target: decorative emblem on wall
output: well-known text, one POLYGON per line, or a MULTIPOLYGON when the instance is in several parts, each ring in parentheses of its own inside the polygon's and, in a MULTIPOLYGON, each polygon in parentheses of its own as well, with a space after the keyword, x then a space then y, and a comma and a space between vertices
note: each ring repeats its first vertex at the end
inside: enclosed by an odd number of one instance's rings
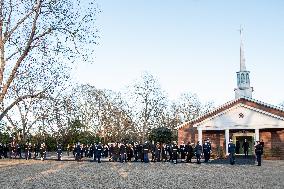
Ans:
POLYGON ((239 113, 239 118, 244 118, 244 114, 243 113, 239 113))

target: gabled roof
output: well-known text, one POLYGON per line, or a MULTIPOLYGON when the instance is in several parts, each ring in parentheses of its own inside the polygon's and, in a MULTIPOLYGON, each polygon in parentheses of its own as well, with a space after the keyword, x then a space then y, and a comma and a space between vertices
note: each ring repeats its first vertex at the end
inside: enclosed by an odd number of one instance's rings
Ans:
POLYGON ((185 126, 194 124, 200 122, 225 110, 232 107, 237 104, 241 103, 270 113, 279 116, 284 117, 284 108, 282 107, 276 106, 254 99, 245 97, 241 97, 241 98, 236 99, 228 102, 206 113, 195 118, 176 127, 176 129, 180 129, 184 127, 185 126))

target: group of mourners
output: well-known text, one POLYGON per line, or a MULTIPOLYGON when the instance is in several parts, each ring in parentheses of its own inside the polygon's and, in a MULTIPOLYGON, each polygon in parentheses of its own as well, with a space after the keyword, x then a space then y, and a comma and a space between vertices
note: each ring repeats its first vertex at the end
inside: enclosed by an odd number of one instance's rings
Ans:
MULTIPOLYGON (((204 157, 204 161, 205 163, 209 162, 212 151, 211 147, 211 143, 209 139, 206 139, 202 145, 199 141, 195 144, 189 142, 186 144, 183 143, 178 146, 176 142, 168 144, 163 144, 158 142, 154 144, 147 142, 141 144, 136 142, 134 143, 119 143, 119 142, 107 144, 103 144, 100 142, 89 145, 84 145, 79 142, 76 144, 67 146, 67 153, 68 157, 72 152, 76 161, 80 161, 85 157, 97 162, 101 164, 101 158, 108 158, 109 161, 118 162, 128 162, 133 161, 137 162, 140 161, 145 163, 152 162, 170 162, 177 164, 179 158, 181 162, 191 163, 194 156, 196 157, 196 162, 200 165, 202 156, 204 157)), ((26 160, 34 158, 35 159, 39 156, 41 160, 46 160, 46 147, 45 143, 34 145, 27 143, 24 146, 24 157, 26 160)), ((9 145, 0 143, 0 159, 5 158, 22 158, 22 147, 14 142, 11 142, 9 145)), ((228 147, 229 157, 231 165, 235 164, 235 155, 238 150, 238 146, 236 145, 230 140, 228 147)), ((261 156, 263 153, 263 145, 258 140, 255 149, 256 158, 259 166, 261 165, 261 156)), ((63 148, 62 144, 57 144, 57 160, 62 160, 63 148)), ((245 158, 248 154, 246 142, 245 140, 244 145, 245 158)))
POLYGON ((109 161, 118 162, 139 161, 147 163, 150 161, 153 162, 173 162, 175 165, 178 161, 178 159, 181 159, 181 162, 190 162, 195 155, 197 159, 197 163, 201 163, 201 157, 202 153, 204 154, 205 162, 209 162, 211 150, 211 145, 209 140, 206 140, 202 147, 199 142, 194 146, 190 143, 182 144, 179 147, 176 142, 169 144, 162 144, 158 143, 154 144, 147 142, 143 144, 135 143, 132 144, 128 143, 114 143, 107 145, 102 145, 101 143, 90 145, 85 146, 79 143, 73 146, 72 149, 68 145, 67 150, 69 151, 73 151, 73 154, 76 160, 80 160, 84 157, 90 157, 93 161, 97 161, 100 163, 102 157, 109 158, 109 161))
POLYGON ((14 141, 9 144, 4 144, 0 143, 0 159, 5 158, 14 158, 14 159, 18 158, 22 159, 23 158, 27 160, 31 159, 35 159, 39 156, 41 160, 44 160, 46 157, 46 153, 47 149, 45 143, 39 144, 32 144, 27 142, 24 146, 22 146, 14 141), (24 153, 24 156, 21 154, 24 153))
MULTIPOLYGON (((235 160, 236 150, 238 154, 239 153, 238 141, 235 145, 231 139, 230 140, 228 146, 228 150, 230 162, 231 165, 233 165, 235 164, 235 160)), ((257 166, 261 166, 261 157, 263 153, 264 143, 263 141, 256 141, 256 143, 254 147, 255 154, 257 162, 257 166)), ((244 150, 244 158, 248 158, 249 146, 249 144, 246 138, 242 146, 244 150)))

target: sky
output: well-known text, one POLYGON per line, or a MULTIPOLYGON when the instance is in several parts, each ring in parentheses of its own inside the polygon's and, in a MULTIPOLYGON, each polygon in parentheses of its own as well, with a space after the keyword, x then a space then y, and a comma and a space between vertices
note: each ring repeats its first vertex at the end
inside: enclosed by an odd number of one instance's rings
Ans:
POLYGON ((184 92, 196 93, 202 102, 213 101, 217 106, 234 99, 234 89, 237 85, 236 73, 239 69, 240 55, 240 40, 239 27, 243 26, 243 32, 246 67, 250 72, 251 85, 254 89, 253 98, 275 105, 284 101, 284 52, 284 1, 280 0, 98 0, 97 2, 102 12, 97 16, 97 26, 100 38, 93 59, 93 64, 81 64, 77 68, 75 77, 79 83, 89 83, 101 89, 111 89, 117 91, 122 90, 146 71, 157 77, 162 87, 167 93, 170 99, 174 99, 184 92))

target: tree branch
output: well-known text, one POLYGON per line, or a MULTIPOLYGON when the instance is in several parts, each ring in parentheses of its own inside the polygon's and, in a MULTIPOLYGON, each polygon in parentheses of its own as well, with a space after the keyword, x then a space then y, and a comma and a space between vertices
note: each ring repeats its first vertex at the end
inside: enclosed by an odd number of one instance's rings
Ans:
POLYGON ((16 104, 25 99, 32 98, 36 98, 41 96, 44 92, 45 91, 42 91, 38 93, 33 95, 26 95, 19 97, 12 103, 6 108, 5 109, 0 115, 0 120, 2 120, 5 115, 6 115, 8 111, 12 109, 16 104))
POLYGON ((0 102, 3 101, 4 97, 6 94, 11 84, 15 77, 17 71, 20 66, 20 65, 24 59, 28 54, 31 48, 31 45, 33 41, 34 35, 35 37, 37 21, 39 16, 41 4, 42 1, 41 0, 37 0, 38 4, 35 11, 36 13, 33 21, 31 33, 28 41, 27 42, 26 46, 23 53, 22 54, 19 58, 14 66, 10 75, 6 83, 3 87, 2 92, 0 95, 0 102))

